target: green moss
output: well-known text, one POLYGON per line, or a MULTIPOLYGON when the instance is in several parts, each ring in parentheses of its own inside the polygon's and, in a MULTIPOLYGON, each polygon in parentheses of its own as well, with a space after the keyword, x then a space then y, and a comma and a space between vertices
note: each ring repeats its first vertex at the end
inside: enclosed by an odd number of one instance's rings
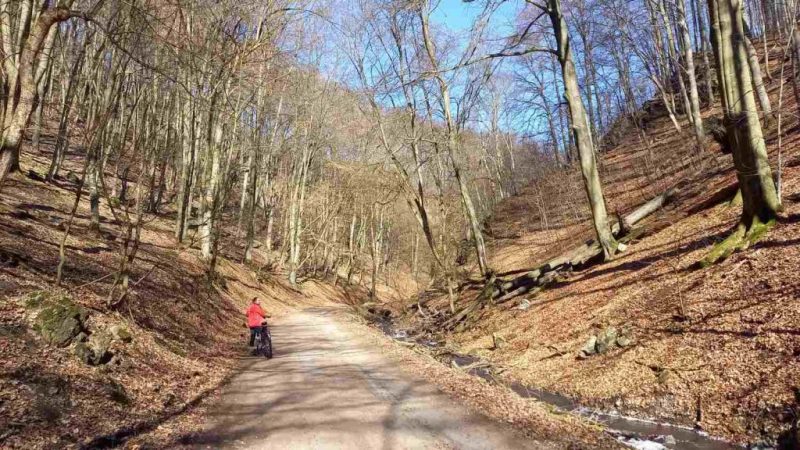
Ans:
POLYGON ((762 239, 766 234, 776 223, 775 218, 764 223, 757 216, 747 229, 743 223, 739 224, 734 232, 723 241, 715 245, 706 257, 698 263, 700 267, 705 268, 710 266, 727 258, 735 251, 745 249, 762 239))
POLYGON ((758 217, 756 217, 747 232, 744 245, 742 248, 746 248, 762 239, 766 234, 776 223, 775 219, 771 219, 765 223, 761 221, 758 217))
POLYGON ((123 326, 118 325, 117 326, 113 326, 110 330, 116 340, 118 340, 124 343, 128 343, 132 342, 133 338, 130 332, 123 326))
POLYGON ((737 207, 742 206, 743 202, 742 192, 739 188, 733 198, 729 201, 728 206, 731 207, 737 207))
POLYGON ((24 304, 26 308, 31 309, 39 308, 48 298, 50 296, 44 291, 35 291, 28 294, 25 299, 24 304))
POLYGON ((700 261, 700 266, 704 268, 708 267, 720 261, 725 259, 742 246, 745 236, 745 228, 743 224, 740 224, 733 233, 724 240, 714 246, 707 256, 700 261))
POLYGON ((33 327, 49 344, 60 346, 67 346, 84 328, 84 324, 89 312, 81 306, 76 304, 67 296, 53 296, 45 292, 35 292, 28 296, 25 303, 29 309, 38 310, 35 316, 33 327))

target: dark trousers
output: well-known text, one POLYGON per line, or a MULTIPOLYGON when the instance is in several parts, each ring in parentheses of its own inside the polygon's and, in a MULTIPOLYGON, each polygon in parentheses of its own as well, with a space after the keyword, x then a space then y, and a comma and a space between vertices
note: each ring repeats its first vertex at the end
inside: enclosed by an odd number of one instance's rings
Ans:
POLYGON ((260 334, 262 329, 262 327, 250 327, 250 337, 249 346, 254 346, 255 342, 256 335, 260 334))

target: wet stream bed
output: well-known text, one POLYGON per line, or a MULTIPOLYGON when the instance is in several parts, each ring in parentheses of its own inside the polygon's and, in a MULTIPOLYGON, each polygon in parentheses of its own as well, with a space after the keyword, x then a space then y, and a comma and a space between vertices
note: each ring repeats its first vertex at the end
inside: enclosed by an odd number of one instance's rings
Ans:
POLYGON ((395 340, 406 343, 411 343, 430 349, 436 359, 446 365, 457 366, 470 374, 484 379, 492 383, 504 385, 523 398, 531 398, 547 404, 561 411, 587 418, 606 427, 607 432, 623 443, 631 447, 644 450, 678 449, 685 450, 740 450, 744 448, 711 436, 700 430, 684 426, 666 423, 655 419, 649 420, 627 416, 617 411, 603 411, 581 405, 571 398, 558 394, 525 386, 520 383, 505 383, 496 378, 491 367, 476 357, 448 352, 437 352, 441 347, 439 343, 431 339, 410 337, 406 331, 395 329, 390 321, 381 321, 372 323, 379 328, 388 336, 395 340))

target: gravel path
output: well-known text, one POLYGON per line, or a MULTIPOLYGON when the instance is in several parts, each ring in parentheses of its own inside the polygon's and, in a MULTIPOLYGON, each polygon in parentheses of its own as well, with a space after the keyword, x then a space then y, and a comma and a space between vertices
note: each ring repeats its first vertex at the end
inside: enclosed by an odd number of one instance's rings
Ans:
POLYGON ((555 443, 538 441, 522 436, 510 428, 467 410, 426 381, 397 368, 397 361, 383 354, 362 337, 337 324, 335 310, 315 309, 292 314, 271 327, 276 350, 275 359, 250 358, 222 394, 220 403, 212 408, 205 431, 193 439, 193 448, 273 449, 541 449, 564 447, 555 443))

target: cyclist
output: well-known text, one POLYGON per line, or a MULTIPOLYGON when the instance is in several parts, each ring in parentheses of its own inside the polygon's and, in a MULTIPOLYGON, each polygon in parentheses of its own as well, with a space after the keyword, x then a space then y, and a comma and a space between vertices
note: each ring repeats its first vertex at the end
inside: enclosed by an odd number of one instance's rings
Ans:
POLYGON ((246 312, 247 320, 247 324, 250 329, 250 335, 249 346, 253 347, 255 343, 255 338, 257 334, 261 332, 263 325, 265 321, 265 317, 269 317, 260 306, 260 300, 255 296, 246 312))

